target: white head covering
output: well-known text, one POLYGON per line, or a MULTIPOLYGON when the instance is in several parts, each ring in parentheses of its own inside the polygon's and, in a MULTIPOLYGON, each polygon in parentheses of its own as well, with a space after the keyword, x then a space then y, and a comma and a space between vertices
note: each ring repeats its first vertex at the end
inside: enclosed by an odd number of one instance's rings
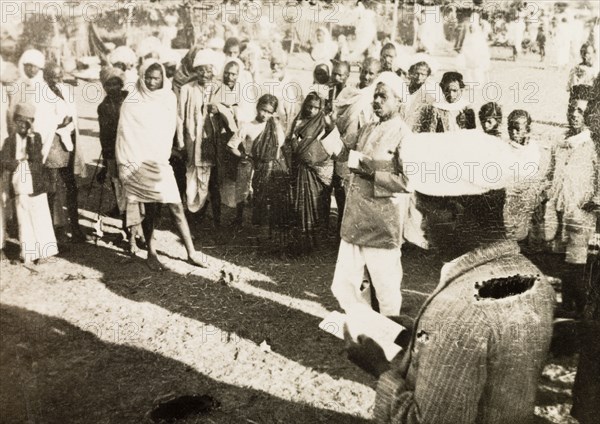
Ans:
POLYGON ((375 87, 380 83, 381 83, 389 87, 399 99, 404 100, 405 87, 406 83, 404 79, 403 79, 393 72, 387 71, 379 74, 377 78, 374 82, 373 87, 375 87))
POLYGON ((217 37, 210 39, 207 44, 207 48, 215 50, 222 51, 225 45, 225 41, 221 38, 217 37))
POLYGON ((133 50, 127 46, 119 46, 112 51, 110 55, 109 60, 111 64, 119 63, 123 63, 127 65, 135 65, 137 60, 137 56, 133 50))
POLYGON ((162 44, 161 40, 156 37, 152 36, 151 37, 147 37, 142 40, 139 44, 137 48, 137 57, 144 58, 149 55, 152 54, 156 56, 160 55, 162 48, 162 44))
POLYGON ((460 130, 455 132, 439 133, 421 133, 409 135, 402 143, 400 157, 404 171, 409 181, 408 186, 411 191, 417 191, 423 194, 433 196, 447 196, 478 195, 489 191, 508 188, 515 184, 540 178, 539 173, 540 152, 537 146, 533 144, 523 146, 511 144, 478 130, 460 130))
POLYGON ((240 59, 236 58, 231 58, 227 57, 224 63, 223 70, 224 71, 227 66, 231 63, 234 63, 238 65, 239 69, 240 72, 245 69, 245 67, 243 63, 240 59))
POLYGON ((162 49, 160 55, 160 62, 163 64, 174 64, 178 65, 181 61, 182 57, 181 56, 176 50, 172 49, 162 49))
POLYGON ((43 53, 38 50, 31 49, 24 52, 20 59, 19 63, 24 65, 27 64, 32 64, 36 66, 41 69, 45 67, 45 57, 43 53))
POLYGON ((45 65, 45 58, 42 52, 38 50, 32 49, 24 52, 19 61, 18 66, 20 76, 24 79, 29 81, 33 83, 34 81, 43 82, 43 69, 45 65), (25 64, 32 64, 38 67, 39 71, 34 77, 30 79, 25 73, 24 68, 25 64))
POLYGON ((166 73, 163 65, 159 63, 156 59, 150 58, 144 61, 140 67, 139 76, 136 87, 139 93, 141 94, 142 102, 147 101, 155 101, 161 98, 170 98, 172 93, 172 85, 170 81, 166 76, 166 73), (145 80, 145 74, 149 67, 154 64, 159 64, 163 77, 163 87, 152 92, 146 85, 145 80))
POLYGON ((193 69, 199 66, 208 65, 212 65, 215 69, 219 67, 218 58, 213 50, 207 49, 202 49, 197 52, 194 59, 193 64, 193 69))

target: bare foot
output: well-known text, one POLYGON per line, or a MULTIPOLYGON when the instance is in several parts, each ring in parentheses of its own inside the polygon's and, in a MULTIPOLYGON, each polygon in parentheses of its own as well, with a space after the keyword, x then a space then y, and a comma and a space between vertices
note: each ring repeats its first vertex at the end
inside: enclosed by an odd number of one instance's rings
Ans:
POLYGON ((156 254, 152 254, 148 253, 147 263, 148 267, 153 271, 159 272, 164 270, 164 266, 163 265, 159 260, 157 255, 156 254))
POLYGON ((129 252, 131 255, 135 255, 139 250, 137 244, 136 237, 132 235, 129 240, 129 252))
POLYGON ((203 268, 207 268, 207 266, 205 258, 201 253, 197 252, 194 252, 188 255, 188 262, 199 267, 203 268))

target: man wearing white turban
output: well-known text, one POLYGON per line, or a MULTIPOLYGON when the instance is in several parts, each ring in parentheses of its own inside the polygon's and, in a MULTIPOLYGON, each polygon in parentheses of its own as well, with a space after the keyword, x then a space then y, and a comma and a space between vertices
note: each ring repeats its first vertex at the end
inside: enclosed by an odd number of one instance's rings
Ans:
POLYGON ((393 153, 399 148, 410 130, 402 120, 399 114, 403 92, 403 80, 392 72, 383 72, 374 83, 373 110, 380 122, 369 123, 360 130, 355 151, 348 152, 346 148, 333 153, 341 160, 348 156, 348 165, 353 174, 349 179, 345 209, 341 227, 341 241, 331 290, 342 308, 347 311, 366 300, 361 286, 366 269, 375 290, 380 312, 388 316, 400 315, 401 297, 400 287, 402 276, 401 254, 403 217, 408 206, 408 197, 402 189, 388 189, 382 184, 388 180, 400 179, 400 166, 393 153), (360 156, 357 164, 352 156, 360 156))
MULTIPOLYGON (((44 83, 42 71, 45 65, 45 58, 42 52, 34 49, 30 49, 25 51, 19 60, 18 66, 20 77, 15 84, 11 84, 9 89, 11 97, 10 107, 8 113, 7 119, 8 123, 8 132, 12 133, 14 129, 12 121, 16 107, 18 103, 27 103, 38 104, 41 97, 41 90, 44 83)), ((39 132, 39 126, 45 112, 41 107, 36 107, 36 117, 34 121, 34 131, 39 132)))
POLYGON ((196 79, 182 86, 178 101, 177 136, 177 147, 183 151, 186 158, 186 193, 187 207, 190 212, 196 212, 204 207, 209 194, 215 226, 220 226, 220 206, 221 200, 219 191, 217 162, 218 154, 218 141, 221 131, 220 120, 213 118, 218 110, 210 104, 218 97, 222 85, 214 81, 216 64, 213 50, 203 49, 197 52, 193 62, 193 67, 196 74, 196 79))
POLYGON ((119 68, 125 72, 125 86, 133 88, 138 78, 137 72, 135 68, 138 59, 136 54, 129 46, 119 46, 112 51, 109 57, 109 60, 112 66, 119 68))
POLYGON ((212 51, 216 74, 219 75, 222 73, 225 63, 226 58, 225 54, 223 50, 225 46, 225 42, 222 38, 216 37, 209 40, 207 44, 207 48, 212 51))

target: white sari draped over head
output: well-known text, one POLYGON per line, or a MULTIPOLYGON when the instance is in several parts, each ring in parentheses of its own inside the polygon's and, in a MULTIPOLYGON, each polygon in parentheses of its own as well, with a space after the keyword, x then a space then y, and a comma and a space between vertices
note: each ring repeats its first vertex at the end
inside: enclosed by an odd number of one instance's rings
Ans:
POLYGON ((333 40, 331 35, 328 29, 324 26, 321 26, 315 31, 323 33, 323 41, 318 41, 316 34, 312 41, 311 58, 318 64, 331 61, 336 55, 338 51, 338 44, 333 40))
POLYGON ((129 94, 121 108, 116 145, 116 157, 119 168, 119 176, 124 186, 126 198, 129 203, 177 203, 181 202, 173 170, 169 162, 176 126, 176 97, 171 88, 171 83, 165 76, 164 67, 151 58, 142 65, 135 91, 129 94), (163 76, 163 87, 152 92, 145 84, 145 74, 149 67, 155 63, 159 65, 163 76))

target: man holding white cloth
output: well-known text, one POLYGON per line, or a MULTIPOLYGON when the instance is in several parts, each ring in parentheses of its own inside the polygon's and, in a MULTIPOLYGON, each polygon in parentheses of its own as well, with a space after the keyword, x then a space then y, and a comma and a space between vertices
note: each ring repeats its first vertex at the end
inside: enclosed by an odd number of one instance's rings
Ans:
MULTIPOLYGON (((406 135, 410 134, 410 130, 400 117, 399 112, 404 87, 403 80, 391 72, 384 72, 376 79, 373 106, 373 111, 380 121, 364 126, 359 133, 356 151, 349 154, 360 157, 358 163, 353 163, 353 157, 349 157, 349 166, 352 172, 347 191, 347 200, 341 228, 341 242, 331 290, 343 309, 347 311, 357 304, 366 302, 360 290, 366 266, 379 304, 380 312, 388 317, 400 315, 401 297, 400 288, 402 277, 401 252, 402 236, 402 224, 408 203, 408 196, 401 191, 390 191, 384 187, 391 181, 399 180, 397 186, 402 186, 405 178, 400 175, 400 165, 395 154, 406 135)), ((334 153, 340 161, 349 153, 343 148, 334 153)))

